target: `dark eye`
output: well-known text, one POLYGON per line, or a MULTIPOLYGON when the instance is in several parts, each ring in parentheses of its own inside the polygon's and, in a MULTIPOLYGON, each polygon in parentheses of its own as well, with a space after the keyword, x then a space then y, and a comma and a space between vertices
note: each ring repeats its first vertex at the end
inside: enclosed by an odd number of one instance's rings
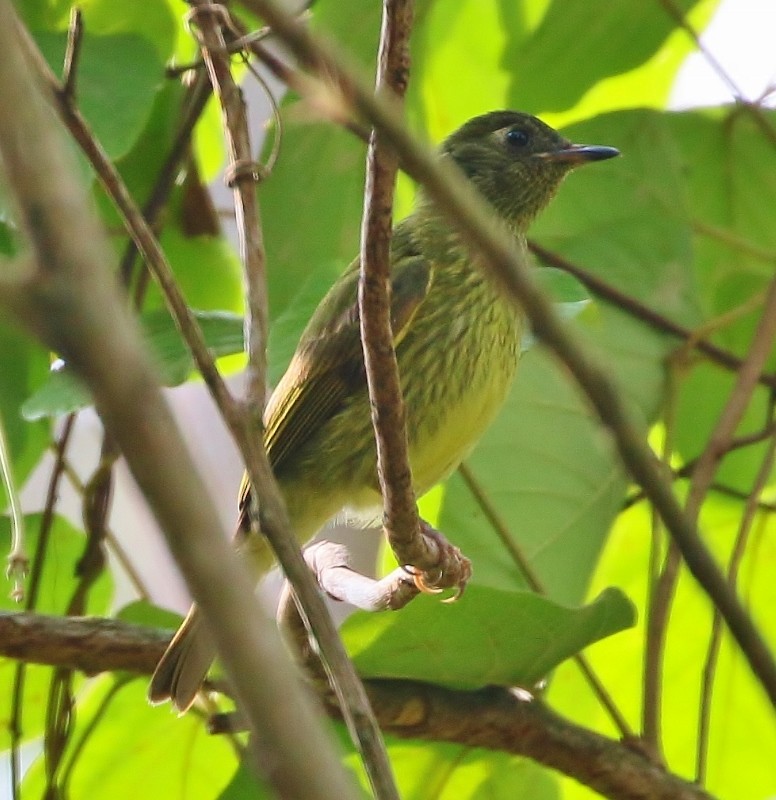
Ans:
POLYGON ((516 148, 522 148, 529 144, 530 136, 528 132, 521 128, 512 128, 506 132, 506 140, 509 145, 516 148))

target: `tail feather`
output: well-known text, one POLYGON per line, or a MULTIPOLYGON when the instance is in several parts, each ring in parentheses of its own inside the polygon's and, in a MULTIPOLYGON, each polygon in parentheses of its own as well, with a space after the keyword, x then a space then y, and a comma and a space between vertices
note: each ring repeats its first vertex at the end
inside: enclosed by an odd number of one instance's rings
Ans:
POLYGON ((151 680, 148 692, 148 698, 151 703, 158 704, 170 699, 177 710, 182 713, 188 710, 193 703, 216 653, 215 648, 202 625, 198 608, 194 604, 158 664, 151 680))

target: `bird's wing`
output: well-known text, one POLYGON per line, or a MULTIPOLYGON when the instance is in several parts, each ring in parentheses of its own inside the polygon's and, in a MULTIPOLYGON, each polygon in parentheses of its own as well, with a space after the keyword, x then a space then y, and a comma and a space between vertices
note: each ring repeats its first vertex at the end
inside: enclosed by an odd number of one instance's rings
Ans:
MULTIPOLYGON (((347 398, 367 385, 360 339, 360 324, 357 295, 359 263, 355 261, 327 294, 308 323, 289 366, 270 399, 265 416, 265 444, 271 464, 276 472, 282 471, 283 465, 293 458, 297 449, 308 437, 341 410, 347 398)), ((395 233, 392 248, 391 303, 391 320, 395 347, 400 342, 429 291, 433 272, 431 265, 400 227, 395 233)), ((248 481, 244 479, 240 494, 241 523, 245 525, 250 489, 248 481)))

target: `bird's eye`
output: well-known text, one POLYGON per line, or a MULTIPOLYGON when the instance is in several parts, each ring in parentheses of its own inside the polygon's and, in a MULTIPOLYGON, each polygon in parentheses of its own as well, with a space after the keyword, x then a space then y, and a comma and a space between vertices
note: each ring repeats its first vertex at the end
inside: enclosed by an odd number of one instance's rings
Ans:
POLYGON ((515 148, 522 148, 529 144, 530 137, 528 132, 521 128, 512 128, 506 132, 506 140, 509 145, 515 148))

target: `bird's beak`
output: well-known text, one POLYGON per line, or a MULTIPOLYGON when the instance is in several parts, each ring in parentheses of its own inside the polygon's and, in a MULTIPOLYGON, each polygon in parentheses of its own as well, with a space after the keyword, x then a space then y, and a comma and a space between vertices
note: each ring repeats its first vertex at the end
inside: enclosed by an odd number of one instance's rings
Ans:
POLYGON ((545 160, 560 163, 565 163, 575 166, 592 161, 599 161, 609 159, 620 155, 620 151, 613 147, 606 146, 569 144, 569 146, 558 150, 544 152, 536 154, 536 157, 545 160))

